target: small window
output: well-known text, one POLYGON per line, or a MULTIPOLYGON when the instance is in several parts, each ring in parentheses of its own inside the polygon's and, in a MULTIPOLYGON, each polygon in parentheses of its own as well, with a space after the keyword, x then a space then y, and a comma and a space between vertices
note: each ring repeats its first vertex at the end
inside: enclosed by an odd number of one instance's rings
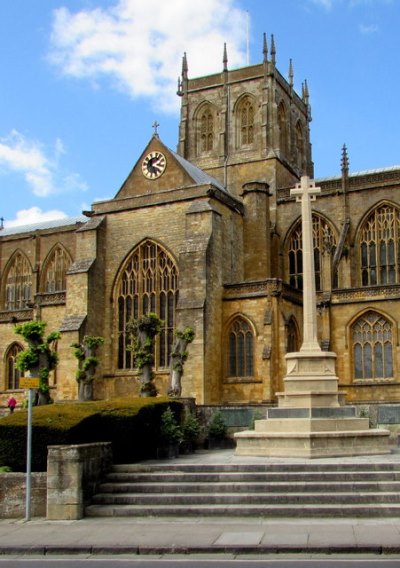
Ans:
POLYGON ((228 375, 230 377, 252 377, 254 374, 253 355, 254 343, 253 332, 248 322, 244 318, 238 317, 230 326, 228 334, 229 340, 229 354, 228 375))
POLYGON ((23 348, 17 343, 13 343, 9 348, 6 355, 6 388, 9 390, 15 390, 20 388, 19 382, 20 378, 23 374, 17 369, 16 364, 16 360, 19 353, 23 351, 23 348))

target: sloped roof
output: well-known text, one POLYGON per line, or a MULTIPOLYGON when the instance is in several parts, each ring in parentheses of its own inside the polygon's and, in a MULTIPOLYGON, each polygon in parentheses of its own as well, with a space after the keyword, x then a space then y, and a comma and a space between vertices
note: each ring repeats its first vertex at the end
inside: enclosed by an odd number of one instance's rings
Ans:
POLYGON ((205 184, 209 184, 213 185, 219 189, 226 192, 226 190, 222 183, 212 176, 208 174, 184 158, 175 152, 168 148, 169 151, 194 181, 197 184, 201 185, 205 184))
POLYGON ((80 216, 63 218, 63 219, 50 220, 32 224, 23 225, 7 228, 0 230, 0 237, 13 235, 22 233, 33 232, 40 230, 53 229, 74 225, 80 223, 86 223, 89 219, 85 216, 82 215, 80 216))

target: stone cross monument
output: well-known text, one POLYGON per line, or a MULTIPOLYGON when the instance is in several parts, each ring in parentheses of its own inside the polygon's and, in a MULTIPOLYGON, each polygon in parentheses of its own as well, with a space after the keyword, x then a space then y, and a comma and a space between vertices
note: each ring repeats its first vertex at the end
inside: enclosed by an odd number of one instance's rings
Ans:
POLYGON ((315 277, 312 218, 311 203, 321 191, 307 176, 303 176, 300 183, 295 188, 291 190, 290 195, 296 197, 296 201, 301 202, 302 236, 303 279, 303 343, 300 351, 321 351, 317 338, 316 294, 315 283, 315 277))
POLYGON ((388 443, 389 430, 369 429, 369 418, 357 418, 355 407, 344 405, 344 395, 338 391, 338 378, 335 372, 336 354, 329 351, 322 351, 317 338, 317 321, 311 202, 315 200, 320 191, 307 176, 303 176, 291 193, 301 203, 302 223, 303 285, 303 340, 300 351, 286 354, 287 369, 284 381, 284 392, 276 393, 279 407, 267 409, 267 420, 255 420, 255 429, 235 434, 237 455, 246 455, 313 458, 318 457, 352 456, 389 453, 388 443))

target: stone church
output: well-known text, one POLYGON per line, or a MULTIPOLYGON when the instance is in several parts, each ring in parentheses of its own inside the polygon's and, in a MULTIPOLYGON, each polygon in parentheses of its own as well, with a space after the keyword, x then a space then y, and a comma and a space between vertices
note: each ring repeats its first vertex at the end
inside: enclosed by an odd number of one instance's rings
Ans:
MULTIPOLYGON (((167 393, 170 355, 175 331, 189 325, 196 332, 184 370, 182 396, 195 397, 198 404, 247 404, 257 402, 274 403, 286 372, 285 354, 299 349, 302 339, 302 240, 299 204, 289 194, 302 175, 314 176, 310 135, 311 110, 306 82, 299 94, 294 89, 292 67, 286 79, 277 69, 274 42, 268 47, 264 36, 262 63, 230 71, 225 50, 220 74, 190 79, 185 55, 178 87, 181 109, 177 150, 168 149, 155 131, 114 199, 94 203, 81 217, 9 229, 0 231, 0 395, 3 402, 13 392, 20 401, 24 397, 14 359, 24 346, 14 329, 15 323, 38 319, 47 322, 47 332, 61 330, 57 348, 60 362, 50 381, 54 400, 77 399, 76 362, 71 345, 87 335, 104 336, 94 397, 98 399, 131 396, 139 393, 139 383, 126 332, 127 321, 150 311, 157 313, 164 323, 155 348, 155 383, 160 393, 167 393)), ((313 204, 313 232, 319 341, 323 349, 336 352, 339 387, 351 402, 400 402, 400 366, 400 166, 351 174, 345 146, 338 176, 315 180, 322 193, 313 204)))

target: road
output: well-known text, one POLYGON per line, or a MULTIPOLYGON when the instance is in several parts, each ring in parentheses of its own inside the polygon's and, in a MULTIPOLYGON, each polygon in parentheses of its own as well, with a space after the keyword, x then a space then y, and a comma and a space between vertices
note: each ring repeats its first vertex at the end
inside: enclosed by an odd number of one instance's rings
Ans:
POLYGON ((242 559, 230 560, 216 558, 207 560, 200 560, 184 558, 168 559, 128 559, 115 556, 111 558, 83 558, 79 557, 59 558, 34 558, 14 559, 9 557, 0 559, 0 568, 400 568, 400 559, 391 559, 376 557, 357 559, 323 559, 319 558, 301 559, 241 560, 242 559))

